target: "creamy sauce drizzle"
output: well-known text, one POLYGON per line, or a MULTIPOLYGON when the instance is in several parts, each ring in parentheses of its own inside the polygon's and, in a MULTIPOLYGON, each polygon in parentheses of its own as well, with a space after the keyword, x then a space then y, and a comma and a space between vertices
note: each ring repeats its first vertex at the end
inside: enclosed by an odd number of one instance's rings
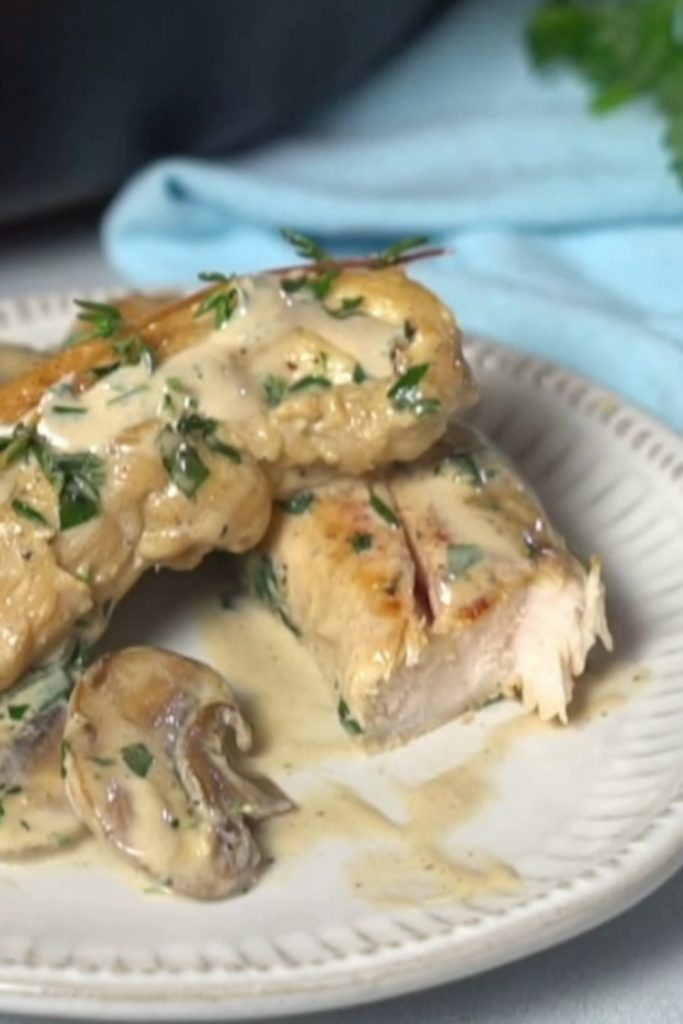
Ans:
MULTIPOLYGON (((381 778, 377 798, 335 781, 335 762, 366 757, 339 729, 329 687, 300 645, 269 615, 246 600, 231 612, 207 612, 200 627, 207 657, 246 696, 245 713, 255 730, 258 769, 271 774, 287 793, 303 782, 301 794, 293 793, 298 811, 266 822, 258 830, 267 857, 275 859, 277 872, 288 872, 315 847, 334 839, 351 845, 358 851, 347 866, 347 878, 354 891, 366 901, 379 906, 398 906, 451 899, 470 900, 486 894, 512 892, 521 884, 513 868, 486 851, 454 849, 458 827, 473 819, 495 795, 491 782, 492 772, 513 745, 535 735, 546 735, 566 727, 544 723, 536 716, 524 715, 489 731, 482 751, 465 763, 434 775, 415 787, 381 778), (309 768, 318 765, 319 780, 311 785, 309 768)), ((579 682, 572 722, 578 726, 620 706, 648 675, 634 666, 614 663, 597 667, 579 682)))
MULTIPOLYGON (((294 812, 268 820, 256 830, 267 864, 272 858, 278 877, 285 877, 317 847, 330 842, 341 843, 349 850, 345 870, 348 883, 359 898, 378 907, 397 907, 455 899, 466 902, 491 894, 514 892, 521 884, 513 868, 488 851, 457 848, 458 828, 473 820, 496 796, 491 774, 515 745, 532 737, 551 734, 566 727, 541 722, 535 715, 522 715, 488 731, 483 748, 467 761, 444 771, 435 763, 432 775, 410 784, 381 770, 382 757, 370 758, 339 727, 331 690, 305 650, 272 616, 249 599, 239 599, 233 611, 205 610, 200 620, 200 634, 207 659, 230 681, 254 733, 254 747, 247 768, 271 776, 298 804, 294 812), (371 788, 361 782, 370 767, 371 788)), ((602 661, 579 681, 569 728, 578 727, 615 710, 649 679, 646 671, 636 666, 602 661)), ((168 890, 121 860, 105 845, 89 837, 40 861, 48 864, 57 856, 60 866, 89 867, 106 872, 115 871, 144 894, 167 895, 168 890)), ((11 809, 12 836, 41 804, 31 805, 31 791, 28 787, 24 799, 11 809)), ((52 745, 48 759, 53 777, 45 782, 45 792, 57 794, 57 751, 52 745)), ((5 723, 5 740, 16 730, 5 723)))
POLYGON ((41 404, 38 430, 56 448, 72 451, 102 451, 130 425, 158 417, 173 419, 166 410, 166 394, 179 401, 172 382, 180 381, 197 402, 202 415, 237 424, 263 414, 267 409, 264 383, 269 374, 291 383, 305 376, 325 376, 333 385, 352 381, 355 364, 359 362, 370 376, 388 376, 391 372, 391 347, 399 329, 378 318, 361 314, 354 318, 354 329, 328 313, 323 305, 305 293, 288 296, 280 289, 277 277, 241 278, 242 302, 231 318, 218 330, 211 328, 211 313, 196 322, 206 326, 206 338, 188 346, 161 363, 152 374, 143 363, 121 367, 75 397, 65 385, 59 385, 46 394, 41 404))

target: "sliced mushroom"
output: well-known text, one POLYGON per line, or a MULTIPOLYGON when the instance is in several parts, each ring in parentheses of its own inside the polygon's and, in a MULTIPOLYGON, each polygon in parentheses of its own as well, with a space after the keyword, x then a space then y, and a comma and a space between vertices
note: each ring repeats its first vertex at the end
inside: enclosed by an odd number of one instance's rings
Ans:
POLYGON ((123 856, 174 891, 198 899, 217 899, 248 889, 255 880, 261 857, 248 823, 293 809, 290 802, 270 780, 246 775, 238 768, 239 755, 251 748, 251 733, 224 678, 199 662, 158 649, 138 647, 103 656, 81 677, 72 694, 65 734, 65 766, 67 790, 76 812, 95 834, 107 840, 123 856))
POLYGON ((61 753, 70 681, 60 664, 54 664, 37 671, 6 695, 0 703, 0 858, 16 858, 21 855, 46 853, 71 844, 84 835, 85 829, 73 810, 67 797, 62 776, 61 753))

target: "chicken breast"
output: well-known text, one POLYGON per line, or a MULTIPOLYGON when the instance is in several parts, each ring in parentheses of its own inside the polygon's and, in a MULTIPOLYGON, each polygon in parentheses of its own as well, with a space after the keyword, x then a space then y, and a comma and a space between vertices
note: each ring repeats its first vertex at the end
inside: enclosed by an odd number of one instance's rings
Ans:
POLYGON ((395 742, 431 729, 449 719, 504 694, 520 693, 526 707, 545 718, 566 721, 574 680, 584 669, 587 655, 598 637, 610 647, 599 562, 593 560, 587 572, 552 528, 534 496, 505 460, 473 432, 457 427, 446 440, 412 466, 395 467, 380 480, 339 481, 289 499, 279 507, 251 570, 257 594, 266 599, 309 647, 338 693, 340 719, 349 731, 380 742, 395 742))
POLYGON ((469 372, 461 357, 458 331, 445 306, 397 269, 332 271, 313 267, 295 275, 217 280, 207 292, 160 309, 129 328, 117 307, 86 302, 81 316, 99 336, 81 341, 0 390, 0 416, 8 421, 0 457, 0 549, 5 551, 6 570, 0 589, 0 691, 12 685, 29 667, 50 654, 75 626, 86 639, 97 635, 114 605, 149 566, 192 567, 212 548, 240 553, 258 543, 269 520, 272 493, 286 486, 287 472, 358 472, 392 459, 411 458, 442 433, 449 409, 473 398, 469 372))
POLYGON ((318 464, 355 475, 392 460, 410 460, 423 451, 442 434, 449 415, 473 403, 476 394, 460 346, 461 336, 450 312, 429 291, 408 279, 400 268, 322 270, 313 265, 294 273, 243 278, 220 278, 209 289, 166 306, 129 323, 116 306, 86 303, 82 312, 95 334, 60 352, 0 389, 0 421, 10 425, 33 415, 51 389, 69 382, 68 404, 78 408, 82 419, 68 421, 70 439, 86 436, 90 449, 110 440, 117 427, 141 424, 155 414, 170 380, 178 381, 198 398, 203 415, 230 423, 237 446, 277 470, 318 464), (148 372, 151 362, 158 368, 154 375, 148 372))

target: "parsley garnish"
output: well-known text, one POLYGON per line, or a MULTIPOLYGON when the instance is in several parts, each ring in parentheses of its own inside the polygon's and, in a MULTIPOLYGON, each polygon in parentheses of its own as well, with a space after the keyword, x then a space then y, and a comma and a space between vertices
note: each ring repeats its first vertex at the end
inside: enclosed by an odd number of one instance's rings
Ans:
POLYGON ((108 339, 120 330, 124 321, 120 311, 115 305, 80 299, 74 299, 74 303, 82 310, 76 315, 78 319, 90 325, 92 330, 88 338, 97 338, 108 339))
POLYGON ((295 394, 313 388, 329 389, 332 385, 329 379, 321 375, 307 375, 289 386, 285 378, 269 374, 265 379, 263 384, 267 406, 273 408, 279 406, 288 394, 295 394))
POLYGON ((240 452, 232 446, 222 441, 217 435, 219 424, 217 420, 205 416, 195 411, 191 411, 184 414, 179 420, 176 426, 177 431, 184 436, 192 434, 198 434, 210 450, 222 455, 237 464, 241 463, 242 459, 240 452))
POLYGON ((271 408, 277 407, 281 403, 285 396, 288 388, 287 382, 284 378, 269 374, 264 381, 264 389, 267 405, 271 408))
POLYGON ((374 490, 371 490, 369 500, 370 505, 377 515, 384 520, 387 524, 393 528, 398 528, 400 525, 398 518, 390 507, 379 497, 374 490))
POLYGON ((124 338, 117 339, 112 343, 112 347, 119 359, 117 365, 137 365, 142 362, 151 374, 155 366, 155 359, 152 351, 139 335, 132 335, 124 338))
POLYGON ((338 319, 345 319, 358 313, 364 301, 362 296, 355 296, 353 297, 347 297, 343 298, 339 307, 335 308, 326 307, 326 312, 330 315, 338 319))
POLYGON ((158 435, 158 442, 163 464, 169 476, 181 492, 188 498, 193 497, 209 475, 209 471, 200 456, 195 446, 190 443, 168 424, 158 435))
POLYGON ((423 397, 419 386, 430 367, 429 362, 412 366, 401 376, 389 390, 387 394, 394 408, 398 411, 409 411, 418 417, 436 414, 441 407, 438 399, 423 397))
POLYGON ((587 79, 593 88, 592 111, 598 114, 606 113, 644 96, 651 98, 663 116, 666 124, 665 141, 671 153, 671 165, 683 184, 683 40, 680 28, 682 13, 680 0, 633 0, 626 2, 589 3, 576 0, 556 0, 543 4, 530 20, 527 39, 533 60, 540 69, 559 62, 571 65, 587 79))
MULTIPOLYGON (((314 273, 300 275, 296 277, 281 278, 281 286, 284 291, 289 294, 305 289, 311 292, 315 298, 321 301, 328 295, 334 282, 341 272, 337 269, 332 268, 314 273)), ((343 316, 350 315, 350 313, 342 313, 343 316)), ((327 308, 328 313, 332 312, 327 308)))
POLYGON ((372 548, 373 542, 372 534, 367 532, 357 532, 350 537, 349 542, 356 553, 361 553, 372 548))
POLYGON ((280 585, 272 559, 268 554, 262 553, 252 559, 252 570, 251 575, 253 589, 256 597, 278 614, 282 621, 295 635, 299 635, 299 631, 287 614, 283 606, 283 601, 280 589, 280 585))
POLYGON ((313 388, 329 389, 332 385, 329 379, 323 376, 317 375, 307 375, 300 379, 290 386, 289 393, 292 394, 313 388))
POLYGON ((368 374, 360 363, 356 363, 353 370, 352 379, 354 383, 359 384, 363 382, 368 379, 368 374))
POLYGON ((57 492, 59 500, 60 530, 65 531, 85 523, 100 514, 100 500, 99 489, 105 481, 104 461, 92 453, 58 453, 45 448, 40 462, 43 470, 57 492))
POLYGON ((155 759, 144 743, 135 743, 123 747, 120 752, 123 760, 129 769, 136 775, 141 778, 145 779, 155 759))
POLYGON ((19 499, 14 499, 11 504, 12 508, 16 515, 38 525, 49 526, 49 524, 45 517, 34 507, 19 499))
POLYGON ((435 474, 439 475, 447 468, 452 468, 457 476, 474 486, 479 487, 483 486, 486 482, 486 477, 484 471, 480 469, 473 454, 467 453, 458 453, 445 456, 438 464, 435 470, 435 474))
POLYGON ((338 715, 340 722, 343 727, 350 735, 355 736, 363 734, 364 730, 355 718, 353 718, 345 701, 340 700, 338 704, 338 715))
POLYGON ((29 704, 24 705, 9 705, 8 710, 9 718, 13 721, 21 721, 24 717, 29 709, 29 704))
POLYGON ((301 492, 286 500, 278 501, 278 505, 282 510, 291 515, 301 515, 309 511, 316 500, 313 492, 308 491, 306 492, 301 492))
POLYGON ((322 262, 330 259, 330 255, 320 245, 310 238, 296 231, 284 227, 280 229, 281 236, 295 248, 296 254, 303 259, 313 262, 322 262))
POLYGON ((456 544, 448 547, 447 554, 447 573, 449 578, 457 578, 461 577, 467 573, 469 569, 482 560, 483 556, 482 550, 478 545, 466 544, 456 544))
POLYGON ((59 404, 56 404, 51 407, 51 411, 56 414, 63 415, 85 415, 88 410, 80 406, 76 406, 59 404))
POLYGON ((375 256, 372 260, 372 265, 377 268, 390 266, 398 262, 401 257, 413 249, 421 247, 427 244, 429 240, 426 236, 414 236, 399 241, 390 245, 375 256))
MULTIPOLYGON (((104 481, 104 461, 92 453, 68 453, 56 451, 32 429, 20 424, 15 430, 4 449, 4 463, 9 466, 20 458, 27 458, 32 454, 56 492, 59 500, 60 529, 65 530, 83 524, 100 513, 99 489, 104 481)), ((25 513, 28 507, 22 504, 18 507, 25 513)), ((14 505, 14 512, 22 514, 14 505)))
POLYGON ((198 318, 208 313, 212 313, 214 318, 214 328, 219 329, 231 318, 239 306, 240 298, 239 289, 234 276, 229 277, 216 273, 204 273, 199 275, 202 280, 217 282, 218 286, 202 299, 194 313, 194 317, 198 318))

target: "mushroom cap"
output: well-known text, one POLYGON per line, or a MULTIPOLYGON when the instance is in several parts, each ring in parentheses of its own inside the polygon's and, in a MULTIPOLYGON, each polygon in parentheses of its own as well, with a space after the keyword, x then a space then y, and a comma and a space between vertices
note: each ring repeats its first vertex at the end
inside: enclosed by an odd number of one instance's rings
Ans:
POLYGON ((65 734, 65 767, 67 791, 76 812, 96 836, 106 839, 118 853, 176 892, 198 899, 218 899, 247 889, 254 883, 261 857, 248 823, 292 809, 289 800, 268 780, 247 775, 238 769, 239 756, 251 748, 251 733, 224 678, 202 663, 154 647, 131 647, 102 657, 81 676, 71 696, 65 734))

